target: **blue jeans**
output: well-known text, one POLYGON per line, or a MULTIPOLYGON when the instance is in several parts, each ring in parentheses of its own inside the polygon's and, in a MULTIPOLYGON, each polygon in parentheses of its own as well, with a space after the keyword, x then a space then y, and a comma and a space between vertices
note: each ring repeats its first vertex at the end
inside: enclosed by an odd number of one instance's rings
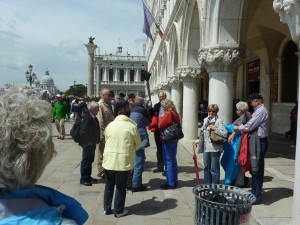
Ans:
POLYGON ((163 150, 163 156, 165 167, 166 177, 168 186, 171 187, 177 187, 178 181, 178 168, 176 156, 177 154, 177 147, 178 141, 176 140, 177 141, 172 141, 165 143, 162 144, 163 150))
POLYGON ((258 170, 257 175, 252 175, 252 194, 256 197, 256 201, 259 202, 263 201, 262 200, 262 191, 264 176, 264 168, 265 156, 267 152, 268 146, 268 138, 264 138, 260 139, 260 148, 261 148, 259 161, 258 164, 258 170))
POLYGON ((89 182, 91 181, 92 167, 92 163, 94 162, 95 154, 96 144, 89 145, 85 144, 83 144, 82 147, 83 149, 82 154, 81 167, 80 165, 81 179, 79 180, 89 182))
POLYGON ((112 206, 112 202, 114 193, 114 186, 116 186, 116 190, 114 202, 114 212, 115 214, 119 214, 123 212, 125 204, 126 196, 126 189, 129 172, 130 171, 119 171, 105 170, 106 180, 105 190, 104 195, 104 210, 106 211, 110 211, 112 206))
POLYGON ((138 188, 142 186, 142 174, 144 170, 145 156, 145 150, 144 148, 140 148, 137 152, 136 150, 136 155, 134 165, 134 169, 132 183, 134 188, 138 188))
POLYGON ((219 184, 220 182, 220 161, 219 161, 221 153, 219 152, 205 152, 203 153, 204 167, 204 183, 207 184, 219 184))

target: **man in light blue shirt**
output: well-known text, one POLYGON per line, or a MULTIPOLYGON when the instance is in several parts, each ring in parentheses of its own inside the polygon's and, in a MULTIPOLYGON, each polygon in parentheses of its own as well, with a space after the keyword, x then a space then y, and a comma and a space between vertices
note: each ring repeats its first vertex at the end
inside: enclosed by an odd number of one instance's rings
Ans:
POLYGON ((266 107, 263 103, 263 98, 259 93, 255 93, 250 96, 251 105, 253 106, 254 110, 252 117, 245 125, 234 126, 234 130, 242 132, 248 132, 250 136, 249 146, 250 148, 251 173, 252 177, 252 193, 256 198, 255 204, 260 204, 262 200, 262 191, 264 175, 264 163, 265 155, 267 151, 268 147, 268 111, 266 107))

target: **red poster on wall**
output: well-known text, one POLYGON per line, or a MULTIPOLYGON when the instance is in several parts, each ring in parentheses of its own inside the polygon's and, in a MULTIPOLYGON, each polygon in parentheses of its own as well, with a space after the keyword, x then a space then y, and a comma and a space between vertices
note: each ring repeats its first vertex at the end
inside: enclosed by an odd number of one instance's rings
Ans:
POLYGON ((247 72, 248 78, 248 82, 255 82, 259 81, 260 75, 260 59, 259 59, 252 61, 248 63, 247 72))

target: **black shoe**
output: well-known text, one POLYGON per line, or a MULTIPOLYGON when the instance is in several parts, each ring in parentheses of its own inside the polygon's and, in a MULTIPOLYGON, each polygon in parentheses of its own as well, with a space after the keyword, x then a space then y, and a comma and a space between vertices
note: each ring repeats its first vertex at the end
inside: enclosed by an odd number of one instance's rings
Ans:
POLYGON ((154 173, 164 172, 164 169, 162 168, 157 168, 153 170, 153 174, 154 173))
POLYGON ((113 212, 111 209, 109 210, 104 210, 104 214, 107 215, 111 215, 113 212))
POLYGON ((91 183, 94 184, 100 183, 100 179, 96 179, 92 177, 91 178, 91 183))
POLYGON ((263 202, 260 200, 258 200, 253 203, 251 204, 254 205, 259 205, 263 202))
POLYGON ((172 189, 176 189, 176 186, 170 186, 166 183, 160 186, 160 188, 164 190, 172 189))
POLYGON ((162 171, 162 176, 166 176, 165 170, 163 173, 162 171))
POLYGON ((87 186, 92 186, 92 182, 86 181, 80 181, 80 184, 87 186))
POLYGON ((146 187, 142 185, 142 186, 136 188, 132 187, 132 192, 139 192, 146 191, 147 188, 146 187))

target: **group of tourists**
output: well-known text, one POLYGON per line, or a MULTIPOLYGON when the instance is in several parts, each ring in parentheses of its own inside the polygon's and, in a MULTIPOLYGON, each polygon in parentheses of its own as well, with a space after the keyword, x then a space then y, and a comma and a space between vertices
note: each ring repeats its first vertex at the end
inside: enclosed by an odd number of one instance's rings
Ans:
MULTIPOLYGON (((152 172, 161 172, 166 178, 166 182, 160 185, 161 189, 176 189, 178 185, 178 168, 176 156, 178 140, 164 141, 161 134, 165 129, 181 122, 173 102, 167 98, 166 92, 162 90, 158 92, 159 102, 153 106, 151 101, 145 102, 141 96, 137 96, 131 104, 123 99, 116 101, 113 109, 111 103, 111 93, 109 89, 102 89, 99 102, 93 99, 87 100, 81 109, 79 133, 80 137, 79 144, 82 148, 82 158, 80 168, 80 184, 90 186, 94 183, 98 183, 100 179, 92 178, 92 165, 97 155, 98 178, 105 179, 104 210, 105 215, 113 214, 117 217, 125 216, 129 212, 125 208, 126 192, 129 187, 134 193, 144 191, 148 188, 142 184, 142 174, 144 170, 145 156, 145 150, 149 145, 148 129, 153 132, 157 149, 157 166, 152 172)), ((61 113, 64 109, 63 96, 57 94, 56 101, 52 108, 47 101, 18 92, 8 92, 0 95, 0 110, 2 131, 0 153, 1 158, 0 163, 1 170, 0 177, 0 207, 10 209, 1 214, 0 219, 8 223, 15 223, 25 219, 27 224, 35 224, 36 218, 47 221, 51 220, 55 224, 83 224, 89 216, 76 200, 53 189, 35 184, 56 152, 53 144, 50 118, 54 118, 56 126, 60 128, 58 138, 63 140, 65 136, 65 131, 62 127, 64 118, 61 113), (8 207, 13 204, 19 207, 8 207), (27 198, 31 199, 29 205, 27 198), (47 212, 47 217, 42 216, 47 212)), ((264 172, 264 159, 268 146, 268 112, 263 103, 263 97, 256 93, 250 96, 249 102, 255 110, 251 116, 248 110, 248 103, 239 101, 236 105, 236 112, 239 117, 231 124, 224 125, 222 121, 218 116, 219 108, 217 104, 208 104, 208 115, 203 121, 198 140, 193 141, 192 145, 198 145, 203 152, 204 168, 204 183, 209 184, 220 184, 220 163, 225 171, 225 184, 232 185, 242 185, 245 178, 245 172, 250 171, 252 178, 252 192, 256 199, 255 205, 261 203, 264 172), (211 135, 216 135, 226 140, 216 142, 211 135)))
POLYGON ((268 147, 268 111, 266 107, 263 103, 263 97, 257 93, 253 93, 250 97, 248 102, 241 102, 236 103, 236 111, 238 118, 231 124, 224 125, 222 121, 218 116, 219 108, 217 104, 210 104, 208 107, 208 117, 204 118, 203 125, 200 130, 199 139, 193 142, 192 145, 199 145, 199 149, 203 152, 204 170, 204 183, 209 184, 220 184, 220 165, 224 168, 225 174, 225 178, 224 183, 228 185, 233 185, 241 187, 247 186, 247 181, 245 175, 248 170, 252 176, 251 191, 256 198, 255 204, 260 204, 262 201, 262 191, 264 175, 264 162, 268 147), (218 142, 212 138, 212 134, 217 135, 225 139, 218 142), (254 111, 252 115, 248 111, 249 108, 248 103, 253 107, 254 111))

